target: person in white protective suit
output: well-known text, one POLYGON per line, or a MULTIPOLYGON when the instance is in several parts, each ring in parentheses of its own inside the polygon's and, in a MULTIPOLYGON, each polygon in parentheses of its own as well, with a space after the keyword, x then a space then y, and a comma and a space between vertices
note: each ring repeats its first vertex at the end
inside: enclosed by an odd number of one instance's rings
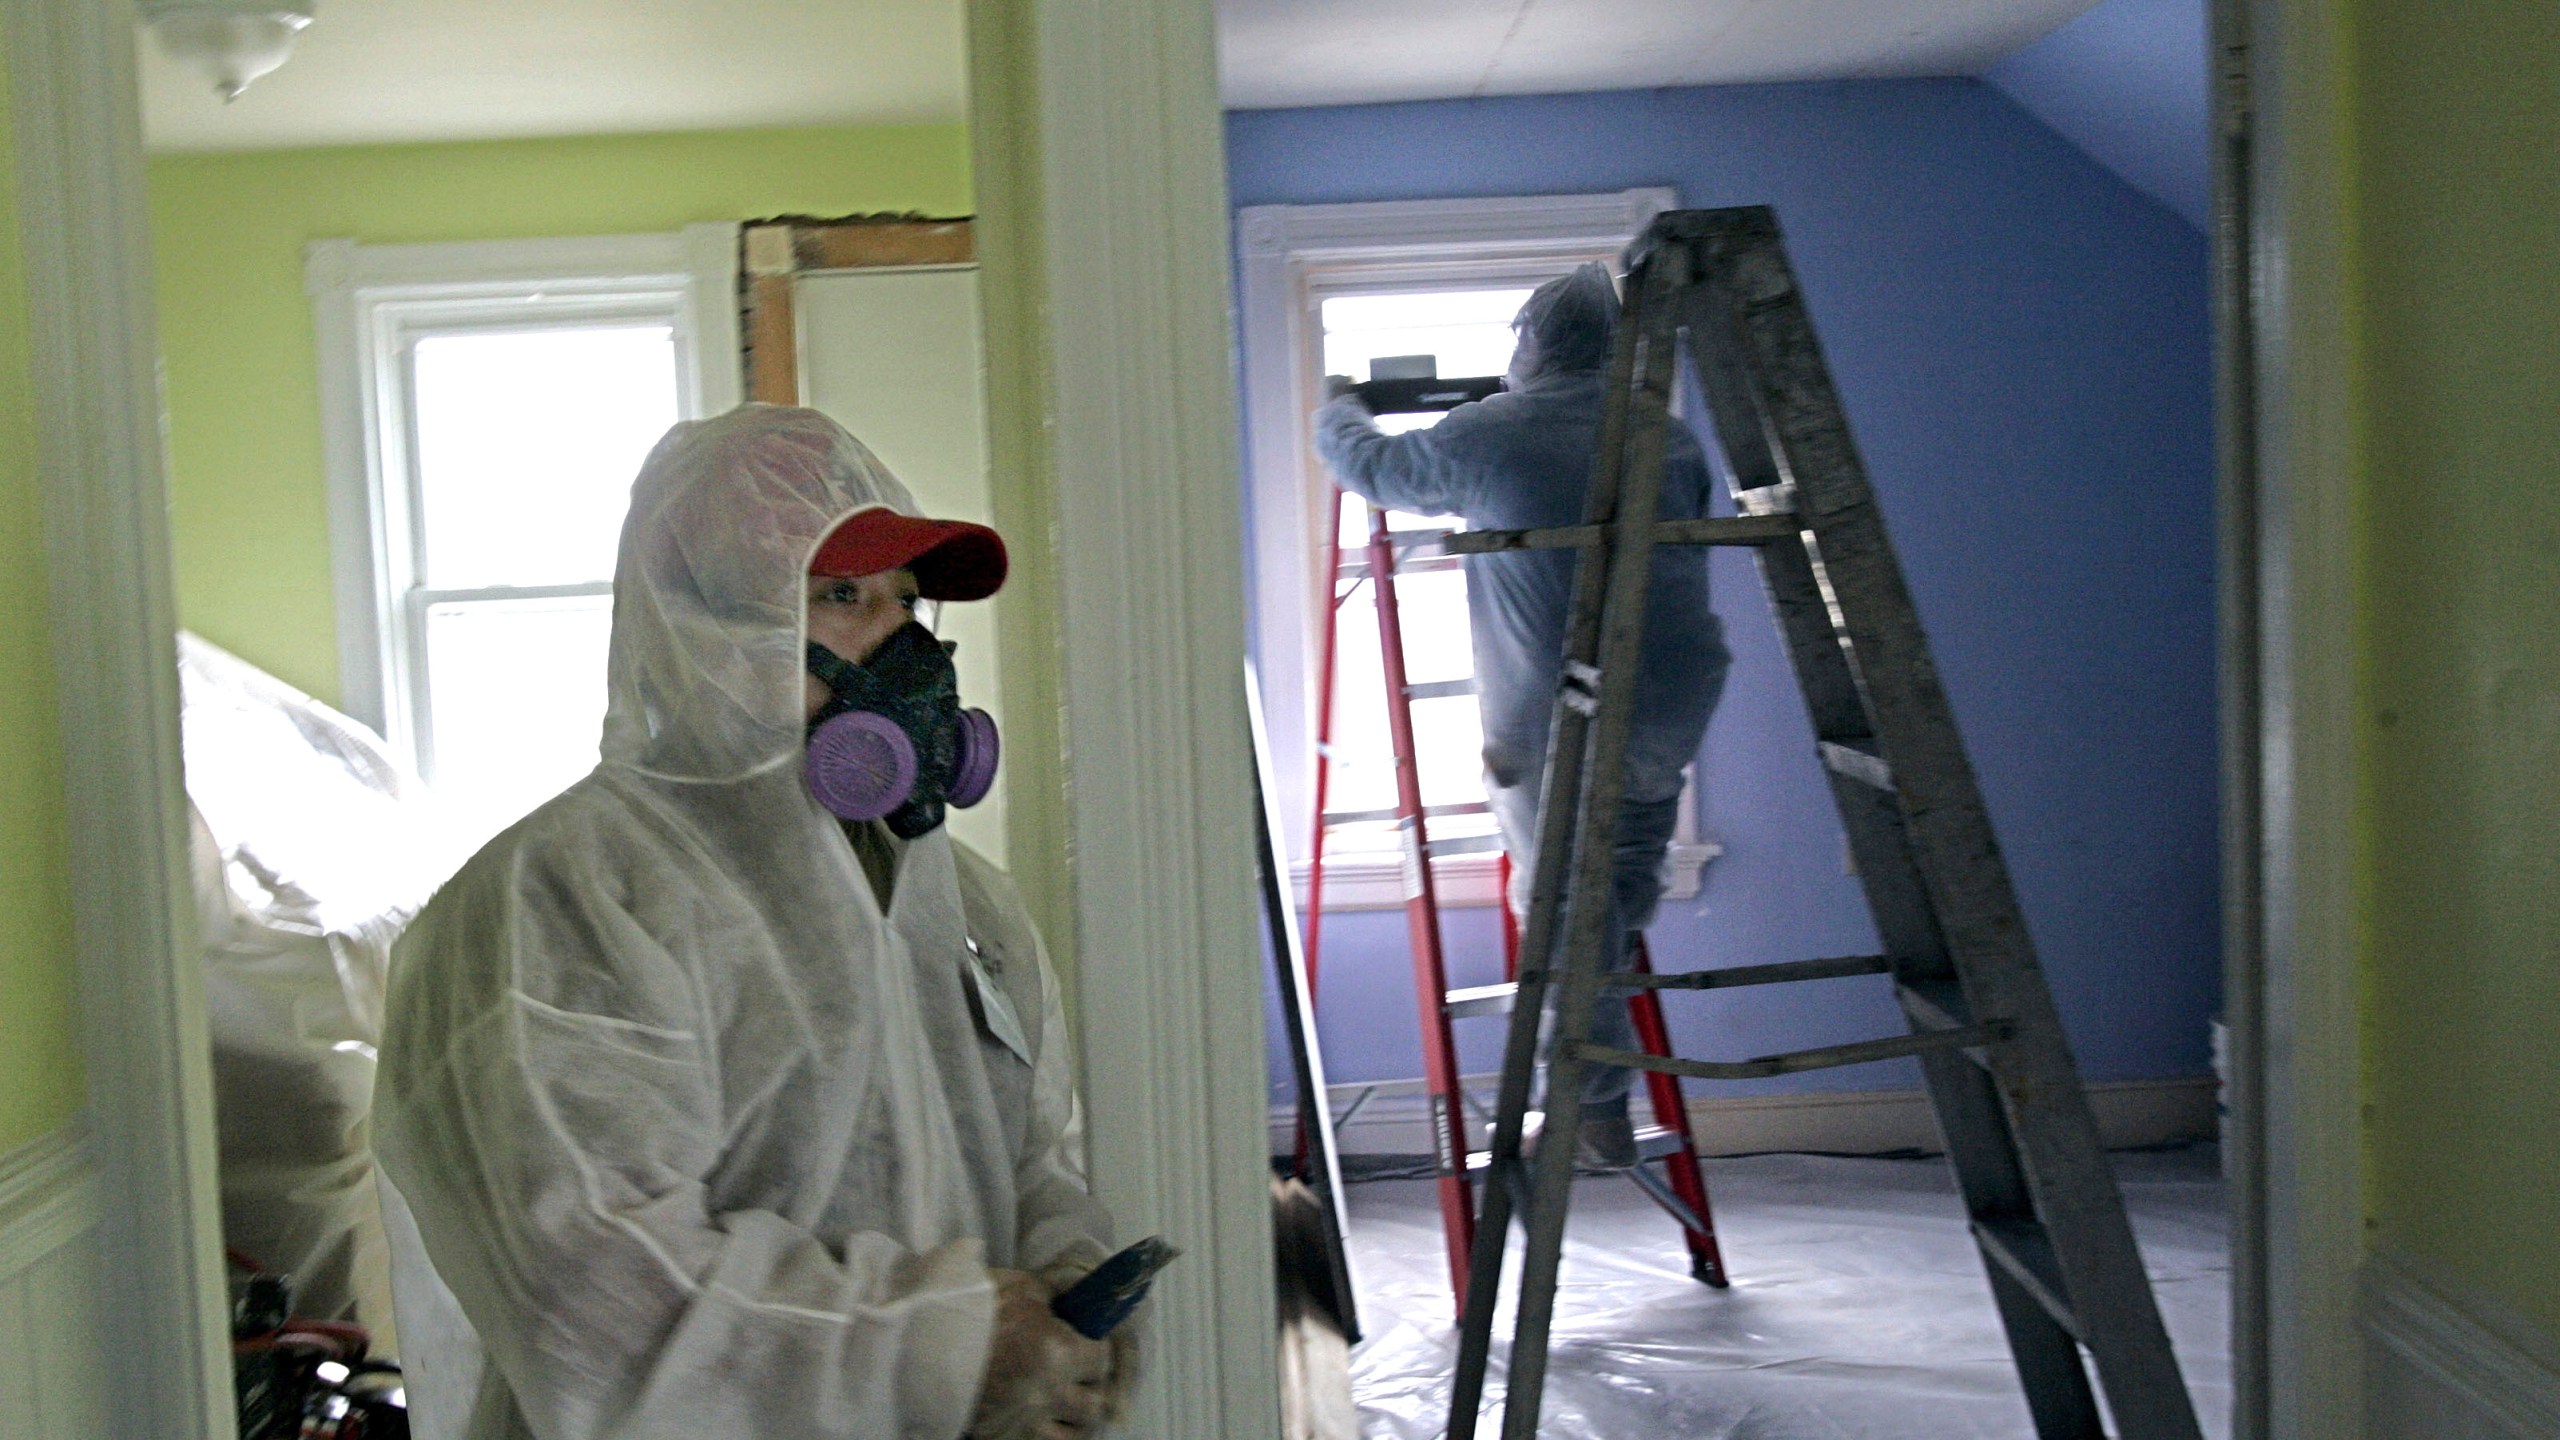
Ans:
MULTIPOLYGON (((1386 434, 1355 395, 1332 400, 1315 417, 1315 448, 1345 489, 1393 510, 1462 517, 1474 528, 1542 528, 1583 523, 1597 450, 1619 303, 1607 269, 1595 262, 1537 288, 1513 321, 1518 339, 1503 393, 1452 409, 1434 427, 1386 434)), ((1654 552, 1645 613, 1642 658, 1613 850, 1609 969, 1623 969, 1632 954, 1630 938, 1650 923, 1662 893, 1661 867, 1677 822, 1683 770, 1695 757, 1731 661, 1708 596, 1707 560, 1702 547, 1665 546, 1654 552)), ((1525 909, 1577 555, 1568 549, 1466 556, 1465 564, 1488 796, 1514 865, 1513 908, 1525 909)), ((1584 1162, 1624 1169, 1638 1158, 1627 1102, 1632 1071, 1594 1065, 1587 1079, 1576 1147, 1584 1162)), ((1671 429, 1659 513, 1665 519, 1705 516, 1712 477, 1695 437, 1676 423, 1671 429)), ((1594 1012, 1592 1040, 1613 1049, 1639 1048, 1624 1004, 1601 1004, 1594 1012)))
POLYGON ((948 839, 940 804, 968 787, 952 773, 957 711, 946 652, 914 618, 916 601, 981 599, 1004 579, 1003 542, 985 527, 919 518, 909 492, 856 440, 816 411, 755 405, 672 429, 641 468, 620 547, 600 766, 480 850, 418 916, 396 951, 376 1107, 378 1151, 396 1201, 395 1278, 419 1433, 475 1439, 942 1437, 1061 1440, 1098 1426, 1132 1376, 1133 1343, 1087 1341, 1048 1313, 1049 1298, 1108 1254, 1110 1221, 1084 1184, 1080 1117, 1056 984, 1035 931, 1001 872, 948 839), (859 694, 912 741, 912 794, 881 819, 845 820, 815 799, 807 735, 859 694))

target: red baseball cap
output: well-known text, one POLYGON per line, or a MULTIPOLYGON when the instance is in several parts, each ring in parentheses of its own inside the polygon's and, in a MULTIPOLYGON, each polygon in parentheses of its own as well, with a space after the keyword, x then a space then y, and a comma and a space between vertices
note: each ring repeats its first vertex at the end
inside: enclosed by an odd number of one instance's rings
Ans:
POLYGON ((974 523, 906 515, 882 504, 859 509, 838 522, 817 548, 808 570, 813 575, 850 578, 903 567, 913 572, 922 598, 967 602, 991 596, 1002 586, 1009 568, 1006 547, 997 531, 974 523))

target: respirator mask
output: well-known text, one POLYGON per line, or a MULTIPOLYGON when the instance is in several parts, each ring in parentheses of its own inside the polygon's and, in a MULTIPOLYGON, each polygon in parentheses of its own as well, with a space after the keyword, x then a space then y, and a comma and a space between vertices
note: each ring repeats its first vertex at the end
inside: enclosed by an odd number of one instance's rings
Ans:
POLYGON ((912 841, 944 822, 946 805, 969 808, 989 794, 999 761, 998 729, 987 711, 960 706, 951 643, 940 641, 922 624, 911 620, 892 633, 863 662, 850 662, 816 641, 806 645, 807 671, 828 687, 831 697, 808 726, 806 768, 808 789, 828 811, 851 821, 884 820, 893 835, 912 841))

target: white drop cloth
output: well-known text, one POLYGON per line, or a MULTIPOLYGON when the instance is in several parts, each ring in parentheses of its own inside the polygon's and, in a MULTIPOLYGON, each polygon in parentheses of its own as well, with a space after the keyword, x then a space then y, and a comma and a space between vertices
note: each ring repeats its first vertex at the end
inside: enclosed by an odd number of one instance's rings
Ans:
MULTIPOLYGON (((1733 1287, 1717 1292, 1691 1279, 1677 1229, 1627 1182, 1602 1176, 1577 1180, 1554 1332, 1542 1437, 1558 1440, 2034 1440, 1988 1290, 1943 1161, 1771 1155, 1709 1161, 1706 1178, 1733 1287)), ((1431 1440, 1442 1435, 1456 1343, 1431 1182, 1381 1181, 1349 1186, 1348 1208, 1365 1338, 1353 1354, 1353 1383, 1367 1440, 1431 1440)), ((2222 1192, 2210 1147, 2117 1157, 2134 1224, 2206 1436, 2228 1436, 2228 1248, 2222 1192)), ((1489 1396, 1497 1401, 1516 1288, 1506 1281, 1489 1396)))

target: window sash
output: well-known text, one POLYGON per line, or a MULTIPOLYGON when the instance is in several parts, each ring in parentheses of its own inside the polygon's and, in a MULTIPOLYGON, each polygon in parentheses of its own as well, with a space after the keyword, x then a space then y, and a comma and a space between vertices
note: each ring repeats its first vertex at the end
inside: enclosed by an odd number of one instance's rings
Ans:
MULTIPOLYGON (((689 419, 729 409, 741 396, 736 306, 737 226, 705 223, 671 233, 554 239, 376 246, 341 240, 317 241, 306 250, 306 280, 315 308, 339 633, 341 707, 374 726, 412 763, 419 762, 425 691, 414 672, 421 663, 425 606, 468 591, 421 591, 424 561, 410 357, 417 340, 432 337, 639 323, 670 328, 676 352, 677 415, 689 419)), ((501 587, 521 598, 537 598, 546 587, 501 587)))

